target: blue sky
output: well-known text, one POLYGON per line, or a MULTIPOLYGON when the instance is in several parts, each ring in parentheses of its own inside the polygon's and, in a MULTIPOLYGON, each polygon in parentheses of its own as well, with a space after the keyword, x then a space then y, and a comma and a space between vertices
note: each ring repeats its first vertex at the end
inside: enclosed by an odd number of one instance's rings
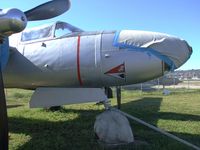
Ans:
MULTIPOLYGON (((66 13, 58 17, 46 21, 32 22, 27 25, 30 27, 40 24, 52 22, 57 20, 61 20, 72 24, 84 30, 117 30, 128 29, 139 30, 154 31, 166 33, 177 36, 186 40, 193 48, 193 54, 188 62, 181 67, 180 69, 184 70, 189 69, 200 69, 200 27, 200 0, 167 0, 163 1, 159 0, 117 0, 71 0, 71 9, 66 13)), ((1 8, 16 8, 20 9, 24 11, 43 3, 49 0, 9 0, 5 0, 1 2, 1 8)))

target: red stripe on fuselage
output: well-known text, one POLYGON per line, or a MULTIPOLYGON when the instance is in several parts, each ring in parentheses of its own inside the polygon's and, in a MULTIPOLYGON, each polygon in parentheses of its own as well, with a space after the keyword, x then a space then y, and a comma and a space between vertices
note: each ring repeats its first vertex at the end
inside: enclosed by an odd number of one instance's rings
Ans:
POLYGON ((80 38, 81 38, 79 34, 77 42, 77 75, 80 86, 81 85, 82 87, 83 83, 81 78, 80 67, 80 38))

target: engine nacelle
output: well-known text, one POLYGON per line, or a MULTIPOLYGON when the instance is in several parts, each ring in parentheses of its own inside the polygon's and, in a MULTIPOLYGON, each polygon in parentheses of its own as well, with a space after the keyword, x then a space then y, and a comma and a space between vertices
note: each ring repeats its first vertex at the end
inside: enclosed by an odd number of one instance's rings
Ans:
POLYGON ((12 35, 12 34, 20 32, 24 30, 27 24, 27 19, 25 15, 21 10, 13 8, 14 9, 6 9, 0 10, 0 36, 3 37, 12 35))

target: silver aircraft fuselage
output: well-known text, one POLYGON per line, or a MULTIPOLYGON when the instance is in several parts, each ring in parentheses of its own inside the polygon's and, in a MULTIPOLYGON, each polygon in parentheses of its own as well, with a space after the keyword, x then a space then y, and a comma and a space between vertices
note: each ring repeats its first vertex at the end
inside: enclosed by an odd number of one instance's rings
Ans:
MULTIPOLYGON (((156 35, 152 41, 157 41, 152 44, 151 41, 138 41, 144 45, 136 45, 142 49, 135 48, 130 46, 132 41, 137 41, 137 39, 133 39, 134 35, 131 30, 130 35, 125 32, 126 39, 120 47, 115 42, 124 36, 120 35, 118 39, 116 39, 118 32, 114 31, 84 32, 68 24, 62 22, 58 22, 53 25, 34 29, 27 30, 17 35, 10 36, 10 44, 13 48, 11 49, 8 63, 4 71, 4 82, 6 87, 11 88, 16 87, 14 88, 34 89, 38 87, 94 87, 117 86, 138 83, 153 79, 162 76, 165 72, 170 70, 170 63, 167 64, 165 61, 150 51, 144 50, 145 46, 146 45, 151 43, 152 48, 158 49, 159 54, 161 55, 165 52, 159 51, 161 45, 155 45, 159 42, 165 41, 167 35, 156 35)), ((188 59, 191 54, 191 49, 185 41, 180 40, 181 45, 180 46, 182 54, 180 61, 177 61, 176 66, 177 68, 181 65, 188 59)), ((173 56, 172 59, 176 57, 175 61, 179 59, 178 56, 173 56)), ((153 33, 147 33, 147 35, 153 35, 153 33)), ((163 46, 165 49, 166 45, 166 41, 163 46)), ((170 43, 171 36, 168 41, 170 43)))

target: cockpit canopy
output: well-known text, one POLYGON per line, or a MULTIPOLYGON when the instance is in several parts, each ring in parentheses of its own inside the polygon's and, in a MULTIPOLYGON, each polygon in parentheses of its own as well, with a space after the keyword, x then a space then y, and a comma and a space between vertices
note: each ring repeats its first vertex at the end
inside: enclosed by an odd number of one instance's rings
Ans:
POLYGON ((59 37, 70 35, 75 32, 82 32, 84 31, 80 29, 67 23, 60 21, 50 25, 45 25, 34 28, 28 29, 23 32, 22 31, 21 41, 24 42, 28 42, 28 41, 44 39, 61 38, 59 37))

